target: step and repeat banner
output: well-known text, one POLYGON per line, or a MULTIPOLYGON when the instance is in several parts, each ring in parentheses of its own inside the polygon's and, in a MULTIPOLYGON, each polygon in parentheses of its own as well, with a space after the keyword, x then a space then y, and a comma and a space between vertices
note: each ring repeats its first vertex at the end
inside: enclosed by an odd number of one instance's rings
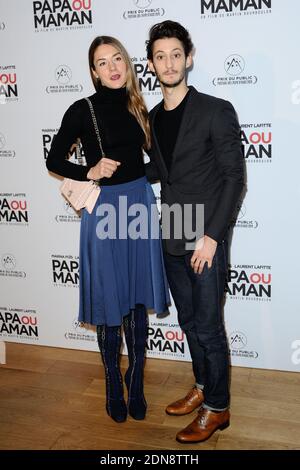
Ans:
MULTIPOLYGON (((247 191, 240 203, 234 226, 226 302, 224 314, 233 365, 280 370, 300 371, 299 251, 297 245, 300 226, 298 214, 300 161, 298 138, 300 130, 300 68, 298 59, 300 2, 295 0, 124 0, 0 0, 0 290, 0 340, 96 351, 97 347, 95 332, 77 324, 78 295, 78 250, 80 218, 59 194, 60 180, 48 174, 45 164, 52 140, 59 128, 63 114, 72 102, 94 93, 89 75, 87 55, 89 46, 95 36, 105 34, 115 36, 122 41, 130 54, 149 110, 162 99, 159 83, 147 67, 145 44, 150 27, 155 23, 170 19, 181 22, 190 31, 195 47, 194 64, 187 81, 200 91, 230 100, 236 108, 240 121, 247 178, 247 191)), ((176 309, 172 304, 170 316, 158 320, 153 313, 149 313, 148 357, 190 361, 185 335, 178 326, 176 309)), ((159 185, 155 189, 159 205, 159 185)))

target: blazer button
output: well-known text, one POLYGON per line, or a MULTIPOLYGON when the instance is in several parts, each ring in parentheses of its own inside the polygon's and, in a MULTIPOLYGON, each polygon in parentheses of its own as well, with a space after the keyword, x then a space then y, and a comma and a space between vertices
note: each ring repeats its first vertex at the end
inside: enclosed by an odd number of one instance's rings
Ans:
POLYGON ((167 183, 170 187, 172 184, 172 183, 168 178, 167 183))

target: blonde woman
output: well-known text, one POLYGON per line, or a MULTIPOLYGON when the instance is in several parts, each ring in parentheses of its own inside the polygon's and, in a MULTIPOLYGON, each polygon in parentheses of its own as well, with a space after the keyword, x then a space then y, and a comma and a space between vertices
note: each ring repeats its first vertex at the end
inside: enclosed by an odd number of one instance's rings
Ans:
POLYGON ((60 129, 52 145, 47 161, 47 168, 54 173, 77 180, 100 180, 101 193, 91 215, 84 209, 81 215, 80 256, 80 297, 79 320, 97 326, 98 343, 105 370, 107 399, 106 404, 107 413, 117 422, 125 421, 128 413, 136 420, 144 419, 147 407, 143 390, 144 357, 147 337, 147 308, 153 308, 157 314, 164 314, 170 301, 163 262, 160 236, 151 234, 151 227, 158 225, 154 194, 146 179, 143 158, 143 148, 147 150, 150 146, 150 134, 147 110, 138 86, 129 56, 122 44, 115 37, 99 36, 94 39, 89 49, 89 62, 91 77, 97 92, 89 98, 93 106, 102 141, 105 157, 101 158, 92 118, 87 101, 83 98, 71 105, 64 115, 60 129), (119 366, 122 324, 124 329, 128 352, 129 364, 125 377, 128 394, 127 405, 124 398, 123 381, 119 366), (72 144, 79 137, 82 143, 87 165, 82 167, 67 160, 66 156, 72 144))

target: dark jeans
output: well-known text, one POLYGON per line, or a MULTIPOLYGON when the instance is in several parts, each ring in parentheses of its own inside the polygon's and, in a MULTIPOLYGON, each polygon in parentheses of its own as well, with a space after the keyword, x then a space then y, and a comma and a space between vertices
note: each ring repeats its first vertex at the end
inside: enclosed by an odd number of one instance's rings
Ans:
POLYGON ((209 270, 206 264, 201 274, 195 274, 190 264, 192 253, 181 256, 174 256, 164 252, 166 271, 171 291, 178 313, 179 324, 186 335, 192 360, 193 370, 197 384, 204 386, 205 406, 210 409, 221 410, 228 408, 229 404, 229 357, 228 348, 222 316, 222 311, 227 270, 227 241, 218 244, 211 268, 209 270))

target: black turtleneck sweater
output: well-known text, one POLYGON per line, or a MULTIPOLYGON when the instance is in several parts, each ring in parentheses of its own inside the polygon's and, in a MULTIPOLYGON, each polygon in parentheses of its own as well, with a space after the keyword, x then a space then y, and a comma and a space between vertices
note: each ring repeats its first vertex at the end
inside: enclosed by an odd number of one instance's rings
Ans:
MULTIPOLYGON (((102 141, 103 149, 106 157, 122 163, 111 178, 101 178, 101 185, 110 185, 123 183, 134 180, 145 175, 142 147, 144 140, 144 134, 136 119, 127 109, 127 95, 126 88, 118 89, 111 89, 103 87, 90 97, 95 113, 102 141)), ((83 181, 87 180, 87 173, 100 159, 101 155, 89 107, 85 99, 81 99, 70 106, 64 115, 61 126, 53 141, 46 163, 48 170, 65 177, 83 181), (87 166, 78 165, 69 161, 66 156, 77 138, 80 138, 86 160, 87 166)))

